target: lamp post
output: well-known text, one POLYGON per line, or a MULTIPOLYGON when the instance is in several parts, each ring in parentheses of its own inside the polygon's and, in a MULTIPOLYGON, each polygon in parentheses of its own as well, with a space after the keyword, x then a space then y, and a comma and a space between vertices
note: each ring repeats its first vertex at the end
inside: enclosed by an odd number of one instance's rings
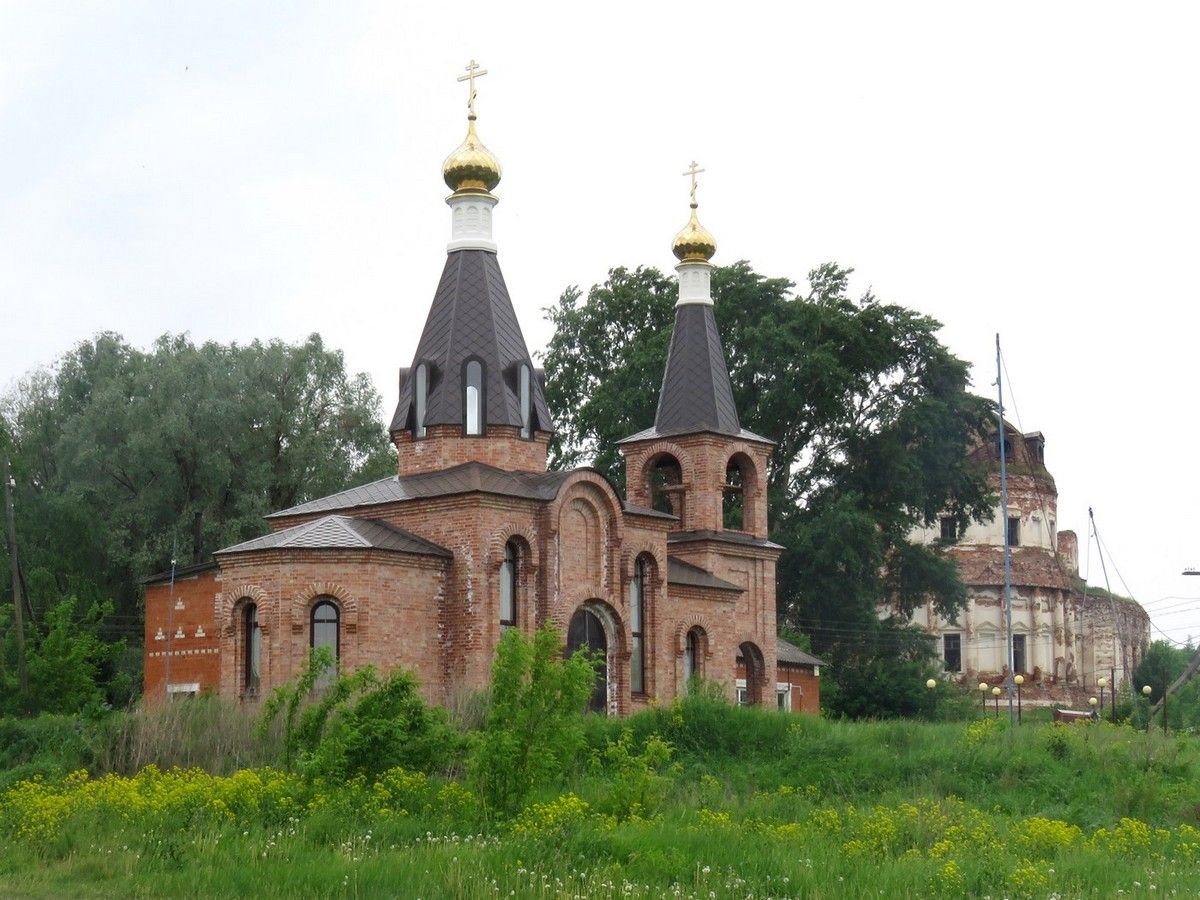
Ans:
POLYGON ((1098 678, 1096 683, 1100 690, 1099 709, 1102 715, 1104 708, 1104 704, 1105 690, 1108 682, 1105 677, 1098 678))
POLYGON ((1088 703, 1092 711, 1092 716, 1094 720, 1096 717, 1096 709, 1098 702, 1097 698, 1093 696, 1089 698, 1088 703))
POLYGON ((929 678, 926 682, 925 685, 928 690, 930 700, 929 703, 929 712, 931 722, 934 718, 935 708, 935 690, 937 686, 937 680, 933 678, 929 678))
POLYGON ((1150 685, 1144 685, 1140 692, 1147 698, 1147 720, 1146 727, 1147 733, 1149 733, 1150 727, 1150 712, 1151 710, 1150 697, 1152 693, 1152 689, 1150 685))
POLYGON ((1016 686, 1017 696, 1017 718, 1018 724, 1021 724, 1022 716, 1021 687, 1024 681, 1023 675, 1017 674, 1014 678, 1014 682, 1016 686))
POLYGON ((1166 673, 1164 670, 1163 679, 1163 695, 1162 699, 1163 729, 1164 737, 1167 733, 1168 729, 1168 708, 1167 704, 1169 687, 1166 673))
POLYGON ((978 688, 981 698, 981 707, 986 715, 986 698, 988 689, 988 685, 984 682, 979 682, 978 688))
POLYGON ((995 702, 995 714, 998 719, 999 714, 999 710, 998 706, 1000 697, 1002 693, 1001 687, 997 687, 993 687, 991 692, 995 702))

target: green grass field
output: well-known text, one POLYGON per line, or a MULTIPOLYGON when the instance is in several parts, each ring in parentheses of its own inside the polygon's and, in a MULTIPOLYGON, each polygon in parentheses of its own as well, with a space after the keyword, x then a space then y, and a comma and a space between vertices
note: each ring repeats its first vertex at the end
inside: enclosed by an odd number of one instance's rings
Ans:
POLYGON ((395 770, 375 781, 326 784, 270 769, 246 769, 227 775, 149 768, 134 775, 52 775, 13 783, 0 798, 0 896, 535 897, 1029 897, 1200 896, 1200 753, 1196 740, 1100 724, 1067 728, 1032 722, 1010 732, 995 718, 952 724, 893 722, 853 724, 757 712, 698 700, 618 721, 595 719, 588 723, 589 750, 568 782, 545 789, 516 816, 503 821, 488 816, 470 791, 457 780, 395 770), (643 750, 650 735, 659 735, 674 748, 666 762, 643 750))

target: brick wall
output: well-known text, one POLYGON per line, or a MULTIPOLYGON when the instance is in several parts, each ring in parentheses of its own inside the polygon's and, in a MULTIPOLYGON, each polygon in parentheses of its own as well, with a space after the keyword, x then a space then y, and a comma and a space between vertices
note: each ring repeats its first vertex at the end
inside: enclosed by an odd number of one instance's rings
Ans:
POLYGON ((410 430, 394 431, 391 436, 398 452, 398 471, 400 476, 439 471, 471 461, 479 462, 509 471, 545 472, 550 434, 546 432, 535 432, 531 440, 521 439, 518 428, 511 426, 489 426, 485 435, 464 437, 461 426, 453 425, 429 426, 425 438, 414 439, 410 430))
POLYGON ((220 679, 220 646, 213 618, 214 599, 219 590, 218 573, 215 569, 176 579, 173 594, 169 582, 158 582, 147 585, 145 599, 144 671, 143 695, 151 703, 167 696, 167 677, 172 685, 198 684, 200 692, 216 690, 220 679))

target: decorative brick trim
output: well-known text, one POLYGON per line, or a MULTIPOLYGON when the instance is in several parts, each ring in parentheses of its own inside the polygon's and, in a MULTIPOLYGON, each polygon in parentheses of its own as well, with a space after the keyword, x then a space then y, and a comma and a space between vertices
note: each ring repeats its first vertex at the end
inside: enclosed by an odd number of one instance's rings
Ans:
MULTIPOLYGON (((230 590, 219 592, 216 596, 216 620, 222 633, 227 636, 232 636, 236 633, 238 612, 243 605, 242 600, 248 600, 259 606, 260 610, 269 602, 269 597, 259 586, 251 584, 241 584, 230 590)), ((260 619, 259 628, 265 631, 267 623, 260 619)))
POLYGON ((521 540, 528 555, 523 564, 531 576, 540 569, 540 560, 537 547, 537 540, 531 529, 517 524, 509 524, 493 534, 489 547, 488 572, 493 575, 498 572, 503 563, 504 555, 504 549, 508 542, 515 537, 521 540))
POLYGON ((318 598, 328 596, 337 601, 340 623, 347 634, 357 633, 359 607, 357 599, 343 586, 335 582, 315 582, 293 597, 290 605, 291 615, 291 627, 293 634, 302 633, 306 630, 311 612, 318 598))
POLYGON ((676 655, 682 657, 686 652, 686 636, 692 629, 697 628, 703 632, 705 638, 704 643, 704 655, 706 659, 712 658, 712 638, 713 629, 707 617, 697 615, 686 618, 676 624, 675 635, 676 655))

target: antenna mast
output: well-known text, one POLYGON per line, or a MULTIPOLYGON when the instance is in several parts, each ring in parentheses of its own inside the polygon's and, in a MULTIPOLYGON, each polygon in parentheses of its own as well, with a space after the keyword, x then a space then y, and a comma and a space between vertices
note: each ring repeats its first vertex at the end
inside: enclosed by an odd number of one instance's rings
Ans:
POLYGON ((1006 619, 1007 651, 1007 671, 1006 686, 1010 725, 1014 723, 1014 662, 1012 620, 1011 574, 1011 551, 1009 529, 1007 477, 1006 455, 1007 457, 1002 378, 1002 365, 1000 343, 1000 335, 996 333, 996 352, 998 403, 998 419, 1002 522, 1004 541, 1004 603, 1006 619))

